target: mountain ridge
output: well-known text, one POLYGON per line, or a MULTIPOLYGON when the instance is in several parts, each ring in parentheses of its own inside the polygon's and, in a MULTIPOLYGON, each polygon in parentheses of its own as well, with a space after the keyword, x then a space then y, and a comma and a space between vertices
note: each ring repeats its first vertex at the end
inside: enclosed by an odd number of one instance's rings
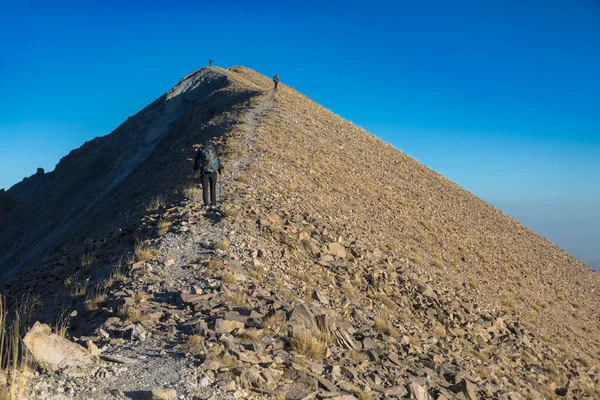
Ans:
MULTIPOLYGON (((102 329, 113 337, 130 337, 137 354, 160 347, 170 355, 172 348, 155 342, 169 332, 176 349, 186 349, 197 330, 214 358, 202 350, 175 367, 188 372, 191 365, 199 365, 218 388, 227 392, 275 395, 338 393, 359 398, 410 395, 416 398, 546 398, 564 393, 571 399, 597 396, 598 316, 598 274, 546 240, 437 173, 284 85, 272 93, 270 79, 244 67, 202 69, 181 80, 207 73, 220 75, 224 85, 177 111, 179 116, 145 159, 123 179, 101 206, 94 206, 79 226, 56 243, 40 266, 14 278, 7 290, 13 298, 26 289, 56 300, 37 311, 37 318, 50 322, 58 309, 78 310, 70 331, 74 338, 91 336, 111 354, 129 354, 127 349, 97 333, 102 329), (195 147, 204 137, 214 137, 225 164, 224 186, 225 202, 219 214, 203 213, 189 175, 195 147), (106 303, 94 311, 69 293, 71 288, 109 281, 106 303), (134 340, 131 325, 151 333, 152 340, 134 340), (123 303, 146 316, 136 320, 124 312, 123 303), (310 343, 294 325, 308 329, 317 341, 310 343), (260 335, 255 346, 247 342, 251 335, 260 335), (121 280, 114 279, 115 271, 123 271, 121 280), (93 254, 93 269, 86 265, 93 254)), ((138 385, 112 380, 133 389, 149 385, 144 374, 138 385)), ((11 235, 2 219, 0 232, 11 235)), ((174 356, 163 355, 165 363, 174 363, 174 356)), ((129 121, 145 118, 143 110, 129 121)), ((185 384, 186 396, 195 389, 185 384)))

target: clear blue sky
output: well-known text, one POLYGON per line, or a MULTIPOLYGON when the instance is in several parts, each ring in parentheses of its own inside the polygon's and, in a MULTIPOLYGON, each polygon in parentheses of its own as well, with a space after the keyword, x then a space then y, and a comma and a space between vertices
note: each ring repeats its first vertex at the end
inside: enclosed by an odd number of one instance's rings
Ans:
POLYGON ((600 223, 600 3, 596 0, 550 1, 521 1, 323 2, 290 2, 108 1, 2 1, 0 16, 0 187, 7 187, 34 173, 37 166, 51 171, 60 158, 92 137, 104 135, 177 83, 182 76, 206 64, 210 56, 220 66, 245 65, 268 75, 279 74, 283 82, 291 85, 327 107, 392 144, 535 229, 588 262, 599 257, 600 223))

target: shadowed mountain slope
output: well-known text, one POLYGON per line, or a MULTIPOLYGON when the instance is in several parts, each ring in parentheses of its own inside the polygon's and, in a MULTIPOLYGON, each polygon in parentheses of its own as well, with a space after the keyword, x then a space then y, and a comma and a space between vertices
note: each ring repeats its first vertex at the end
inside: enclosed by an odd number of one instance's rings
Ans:
POLYGON ((154 196, 185 180, 190 171, 183 167, 193 152, 192 144, 198 141, 199 126, 206 125, 202 133, 207 136, 219 136, 234 119, 223 112, 248 99, 256 89, 241 86, 232 81, 226 72, 217 68, 205 68, 183 78, 175 87, 121 125, 109 135, 93 139, 63 158, 53 172, 37 174, 12 187, 7 193, 17 204, 10 212, 0 220, 0 277, 33 266, 67 241, 77 241, 93 232, 100 234, 128 226, 139 217, 154 196))

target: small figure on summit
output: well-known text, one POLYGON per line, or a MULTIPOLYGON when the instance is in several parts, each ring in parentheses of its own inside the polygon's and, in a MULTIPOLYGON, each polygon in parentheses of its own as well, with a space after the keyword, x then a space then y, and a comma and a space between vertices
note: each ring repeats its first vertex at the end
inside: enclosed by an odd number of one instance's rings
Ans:
POLYGON ((207 209, 216 207, 217 196, 216 192, 217 184, 217 173, 221 174, 222 170, 222 166, 216 152, 209 139, 205 139, 202 146, 199 150, 196 157, 194 165, 194 171, 200 170, 203 196, 204 207, 207 209), (209 200, 209 186, 210 188, 210 203, 209 200))
POLYGON ((208 60, 210 61, 208 62, 210 67, 211 65, 212 67, 213 62, 212 58, 208 60))
POLYGON ((274 91, 277 90, 278 85, 279 81, 279 78, 277 74, 273 77, 274 87, 274 91))

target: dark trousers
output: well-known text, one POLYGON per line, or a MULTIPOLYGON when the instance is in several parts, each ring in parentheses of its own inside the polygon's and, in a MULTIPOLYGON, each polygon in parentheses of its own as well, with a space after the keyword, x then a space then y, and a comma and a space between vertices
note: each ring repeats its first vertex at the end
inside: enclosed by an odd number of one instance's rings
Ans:
POLYGON ((210 173, 204 172, 201 177, 203 196, 204 205, 209 206, 216 207, 216 194, 217 174, 216 172, 210 173), (210 187, 210 205, 209 202, 209 185, 210 187))
POLYGON ((278 85, 278 81, 274 81, 274 90, 277 90, 278 85))

